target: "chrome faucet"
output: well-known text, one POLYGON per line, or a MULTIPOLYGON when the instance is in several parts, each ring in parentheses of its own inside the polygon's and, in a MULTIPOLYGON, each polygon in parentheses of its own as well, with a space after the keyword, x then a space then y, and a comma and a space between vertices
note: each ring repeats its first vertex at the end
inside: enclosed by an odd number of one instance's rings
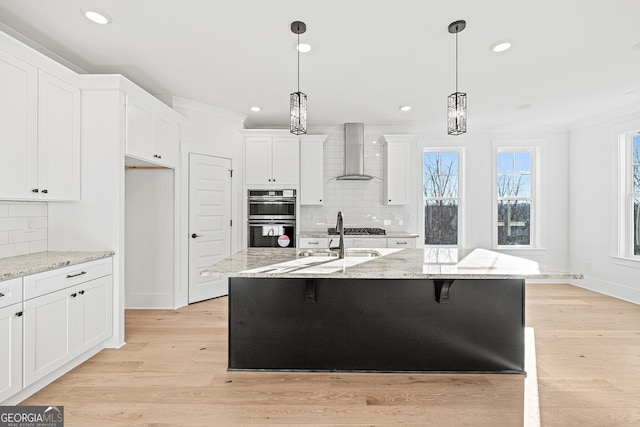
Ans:
POLYGON ((338 249, 339 258, 345 258, 344 237, 344 229, 342 212, 340 210, 337 215, 337 220, 336 229, 339 234, 339 247, 330 248, 331 250, 338 249))

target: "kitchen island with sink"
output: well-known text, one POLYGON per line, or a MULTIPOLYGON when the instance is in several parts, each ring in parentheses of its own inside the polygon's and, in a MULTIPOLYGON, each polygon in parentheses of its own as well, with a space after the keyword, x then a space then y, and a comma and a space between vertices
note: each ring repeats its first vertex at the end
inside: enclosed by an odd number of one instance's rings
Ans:
POLYGON ((467 372, 524 373, 524 284, 526 279, 580 279, 581 275, 545 268, 532 261, 483 249, 460 251, 456 249, 396 249, 346 250, 344 259, 329 251, 303 251, 292 249, 251 249, 240 252, 203 271, 204 276, 229 276, 229 370, 365 371, 370 372, 467 372))

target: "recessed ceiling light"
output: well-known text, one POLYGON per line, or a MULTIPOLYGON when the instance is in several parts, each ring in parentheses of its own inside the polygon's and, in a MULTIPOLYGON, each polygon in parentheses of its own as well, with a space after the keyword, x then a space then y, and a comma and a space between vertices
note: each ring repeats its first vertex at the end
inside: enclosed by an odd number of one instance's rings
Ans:
POLYGON ((372 143, 372 144, 376 144, 377 142, 377 140, 373 140, 372 143))
POLYGON ((301 43, 296 45, 296 47, 299 52, 304 53, 311 51, 311 47, 309 44, 305 43, 301 43))
POLYGON ((112 20, 108 15, 103 12, 95 10, 82 10, 85 17, 93 22, 102 25, 109 24, 112 20))
POLYGON ((490 49, 494 52, 499 53, 499 52, 503 52, 507 50, 511 47, 511 43, 506 41, 500 41, 502 42, 497 42, 491 45, 490 49))
POLYGON ((404 112, 409 111, 413 108, 412 107, 407 105, 403 106, 400 106, 399 109, 404 112))
POLYGON ((250 107, 250 110, 254 112, 258 112, 261 111, 261 107, 257 106, 254 106, 250 107))

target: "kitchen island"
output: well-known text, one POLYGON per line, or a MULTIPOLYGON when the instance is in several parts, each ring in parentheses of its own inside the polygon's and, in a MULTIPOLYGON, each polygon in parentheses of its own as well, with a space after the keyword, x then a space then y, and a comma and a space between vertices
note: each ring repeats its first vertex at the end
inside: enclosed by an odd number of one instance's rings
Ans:
POLYGON ((204 276, 229 276, 229 370, 367 371, 380 372, 468 372, 524 373, 524 284, 526 279, 579 279, 581 275, 544 268, 532 261, 483 249, 460 251, 453 249, 379 249, 368 252, 347 252, 345 259, 317 256, 299 256, 295 249, 246 249, 203 271, 204 276))

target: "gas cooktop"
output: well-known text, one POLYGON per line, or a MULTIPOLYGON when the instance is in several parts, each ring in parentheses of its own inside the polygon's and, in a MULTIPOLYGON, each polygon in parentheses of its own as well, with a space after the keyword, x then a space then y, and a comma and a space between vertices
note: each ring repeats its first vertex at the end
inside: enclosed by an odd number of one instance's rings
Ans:
MULTIPOLYGON (((386 235, 385 229, 379 228, 357 227, 353 228, 345 227, 344 232, 345 235, 386 235)), ((336 228, 328 228, 328 234, 333 235, 337 235, 339 234, 336 228)))

